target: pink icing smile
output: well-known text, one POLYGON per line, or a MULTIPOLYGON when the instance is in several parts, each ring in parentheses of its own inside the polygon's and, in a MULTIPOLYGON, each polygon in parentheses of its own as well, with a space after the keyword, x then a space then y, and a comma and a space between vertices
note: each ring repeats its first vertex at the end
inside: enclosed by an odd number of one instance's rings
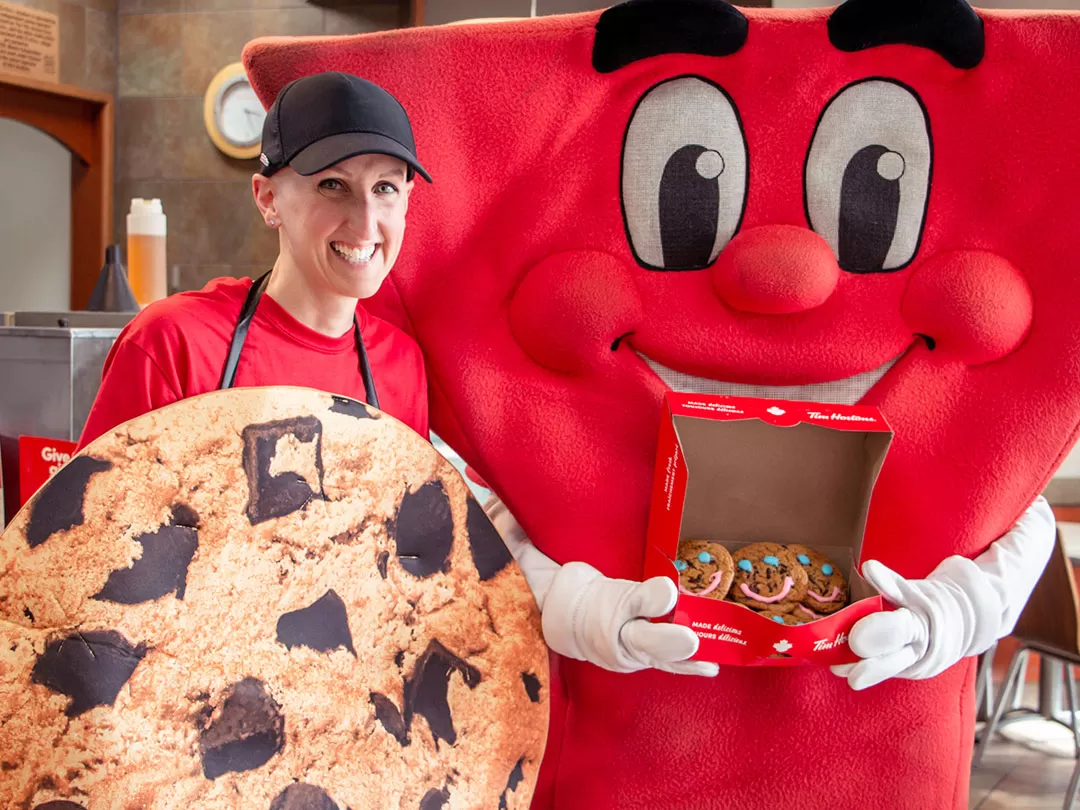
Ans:
POLYGON ((699 592, 692 592, 683 587, 681 583, 679 585, 679 590, 681 593, 699 596, 706 596, 719 586, 723 577, 723 572, 716 572, 710 578, 710 584, 706 589, 699 592))
POLYGON ((745 596, 760 602, 768 604, 779 602, 786 597, 794 586, 794 582, 792 576, 786 576, 784 583, 784 587, 780 593, 772 597, 765 597, 751 590, 746 583, 740 583, 740 589, 745 596))
POLYGON ((840 590, 838 586, 834 586, 832 591, 826 598, 811 590, 807 594, 820 603, 826 603, 835 601, 840 595, 840 590))

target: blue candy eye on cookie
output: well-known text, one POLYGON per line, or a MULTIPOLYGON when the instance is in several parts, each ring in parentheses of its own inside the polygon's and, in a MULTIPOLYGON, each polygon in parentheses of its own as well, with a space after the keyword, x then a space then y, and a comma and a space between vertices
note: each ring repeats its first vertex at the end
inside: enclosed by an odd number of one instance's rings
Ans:
POLYGON ((822 573, 827 576, 831 576, 833 574, 834 570, 832 566, 828 564, 824 564, 821 569, 822 573))
POLYGON ((769 555, 762 558, 764 563, 774 567, 778 566, 780 563, 779 558, 773 555, 769 555))
POLYGON ((741 559, 738 563, 739 569, 745 572, 749 573, 753 573, 753 565, 749 560, 745 559, 741 559))
POLYGON ((711 554, 707 552, 700 552, 697 558, 700 562, 706 564, 713 562, 713 558, 711 554))
POLYGON ((687 570, 689 566, 687 562, 681 559, 679 559, 674 561, 675 568, 680 572, 687 570))
POLYGON ((797 558, 800 564, 806 566, 811 564, 811 560, 807 555, 803 554, 798 554, 797 558))

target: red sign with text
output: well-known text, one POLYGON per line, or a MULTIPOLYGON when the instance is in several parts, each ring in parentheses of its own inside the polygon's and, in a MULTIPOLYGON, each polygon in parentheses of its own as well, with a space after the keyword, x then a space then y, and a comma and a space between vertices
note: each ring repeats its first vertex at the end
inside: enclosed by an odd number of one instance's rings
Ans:
POLYGON ((76 442, 31 436, 19 436, 19 509, 75 454, 76 442))

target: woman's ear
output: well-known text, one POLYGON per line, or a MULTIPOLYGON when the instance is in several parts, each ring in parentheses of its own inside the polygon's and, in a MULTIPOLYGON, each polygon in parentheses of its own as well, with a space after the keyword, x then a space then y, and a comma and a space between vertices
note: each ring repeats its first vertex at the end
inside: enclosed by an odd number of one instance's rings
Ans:
POLYGON ((275 228, 280 222, 276 209, 276 199, 273 179, 256 173, 252 178, 252 189, 254 201, 267 225, 275 228))

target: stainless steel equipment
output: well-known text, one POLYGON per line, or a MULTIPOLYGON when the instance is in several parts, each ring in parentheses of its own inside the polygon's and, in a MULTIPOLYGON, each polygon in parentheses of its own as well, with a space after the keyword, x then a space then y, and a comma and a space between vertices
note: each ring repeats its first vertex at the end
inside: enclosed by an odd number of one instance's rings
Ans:
POLYGON ((120 328, 50 328, 7 326, 0 328, 0 435, 7 438, 30 435, 74 441, 78 439, 99 387, 104 360, 120 332, 120 328))
MULTIPOLYGON (((104 361, 121 330, 120 325, 92 327, 96 318, 114 313, 66 313, 91 326, 85 328, 0 325, 0 456, 8 521, 14 516, 18 481, 18 439, 22 434, 77 442, 99 388, 104 361)), ((33 320, 37 313, 6 313, 5 322, 33 320)), ((55 322, 55 313, 40 313, 43 320, 55 322)))
POLYGON ((1 325, 33 327, 83 328, 95 329, 108 328, 122 328, 136 316, 135 312, 100 312, 78 311, 36 312, 18 312, 4 313, 8 317, 1 325))

